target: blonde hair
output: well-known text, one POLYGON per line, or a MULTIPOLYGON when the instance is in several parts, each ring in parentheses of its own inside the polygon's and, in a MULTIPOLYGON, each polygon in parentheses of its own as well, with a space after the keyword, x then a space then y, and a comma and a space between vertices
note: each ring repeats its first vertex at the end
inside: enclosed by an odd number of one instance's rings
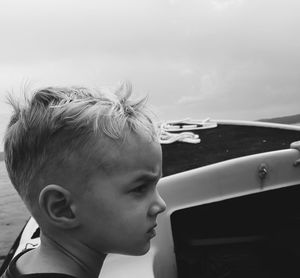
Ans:
POLYGON ((150 140, 158 140, 156 126, 153 120, 153 116, 146 106, 146 98, 137 101, 129 100, 132 93, 132 87, 130 83, 124 83, 115 89, 98 90, 81 87, 48 87, 36 91, 31 98, 25 96, 23 104, 15 100, 10 94, 9 101, 14 111, 6 131, 4 142, 5 160, 9 176, 14 186, 24 201, 29 206, 43 185, 36 184, 36 180, 43 181, 47 180, 45 176, 54 175, 65 167, 69 156, 81 150, 92 148, 93 144, 91 142, 93 138, 102 139, 107 138, 120 141, 124 140, 128 131, 137 133, 142 132, 146 133, 150 140))

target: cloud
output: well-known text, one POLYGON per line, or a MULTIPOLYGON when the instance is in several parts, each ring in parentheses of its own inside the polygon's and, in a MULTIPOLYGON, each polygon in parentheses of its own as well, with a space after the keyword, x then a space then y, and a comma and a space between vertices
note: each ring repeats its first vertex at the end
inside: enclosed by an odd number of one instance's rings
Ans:
POLYGON ((181 68, 179 71, 182 76, 190 76, 194 74, 195 74, 195 72, 192 68, 186 67, 185 68, 181 68))
POLYGON ((199 96, 182 96, 178 99, 177 103, 181 105, 182 104, 189 104, 193 103, 194 104, 195 102, 199 102, 199 101, 203 100, 203 97, 199 96))
POLYGON ((222 10, 228 8, 238 5, 240 5, 245 1, 243 0, 211 0, 212 3, 215 9, 216 8, 218 10, 222 10))
POLYGON ((34 0, 22 1, 6 0, 0 10, 0 31, 1 35, 0 56, 0 88, 3 92, 12 85, 25 79, 36 80, 43 84, 110 84, 125 79, 131 80, 137 90, 149 92, 151 102, 161 108, 167 117, 176 117, 183 105, 187 113, 197 113, 223 115, 234 114, 238 117, 252 113, 256 119, 264 111, 279 111, 282 103, 281 114, 297 110, 295 103, 299 102, 300 42, 300 19, 299 14, 300 0, 283 0, 273 1, 271 9, 269 0, 238 1, 230 0, 173 0, 168 1, 154 0, 105 0, 101 1, 61 0, 44 1, 34 0))

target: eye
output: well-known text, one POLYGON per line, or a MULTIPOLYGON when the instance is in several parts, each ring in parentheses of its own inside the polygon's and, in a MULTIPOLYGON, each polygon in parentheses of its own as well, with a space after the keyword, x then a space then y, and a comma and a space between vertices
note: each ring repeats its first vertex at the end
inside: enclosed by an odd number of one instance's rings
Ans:
POLYGON ((131 192, 134 193, 139 194, 143 194, 147 192, 149 188, 149 185, 147 184, 142 184, 144 185, 140 185, 132 189, 131 192))

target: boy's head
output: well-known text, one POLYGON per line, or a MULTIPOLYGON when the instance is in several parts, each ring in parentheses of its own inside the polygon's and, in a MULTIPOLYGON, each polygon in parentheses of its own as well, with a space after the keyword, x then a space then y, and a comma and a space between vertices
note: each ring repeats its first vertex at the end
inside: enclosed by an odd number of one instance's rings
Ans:
POLYGON ((69 231, 85 245, 99 252, 113 252, 135 254, 142 254, 148 250, 149 241, 152 236, 157 215, 166 208, 156 189, 156 184, 161 175, 161 151, 156 132, 156 128, 145 105, 145 99, 138 101, 130 100, 131 86, 126 83, 112 92, 106 92, 84 88, 47 88, 36 91, 31 98, 26 97, 22 105, 10 98, 14 111, 5 136, 5 160, 8 172, 13 184, 23 200, 44 231, 50 234, 56 234, 60 231, 69 231))

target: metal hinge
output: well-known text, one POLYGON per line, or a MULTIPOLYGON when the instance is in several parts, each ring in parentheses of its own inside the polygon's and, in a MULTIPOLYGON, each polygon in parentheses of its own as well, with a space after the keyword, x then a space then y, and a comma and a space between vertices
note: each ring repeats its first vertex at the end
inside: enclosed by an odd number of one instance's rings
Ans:
POLYGON ((258 175, 261 180, 264 180, 268 174, 268 168, 266 164, 265 163, 261 163, 258 168, 258 175))

